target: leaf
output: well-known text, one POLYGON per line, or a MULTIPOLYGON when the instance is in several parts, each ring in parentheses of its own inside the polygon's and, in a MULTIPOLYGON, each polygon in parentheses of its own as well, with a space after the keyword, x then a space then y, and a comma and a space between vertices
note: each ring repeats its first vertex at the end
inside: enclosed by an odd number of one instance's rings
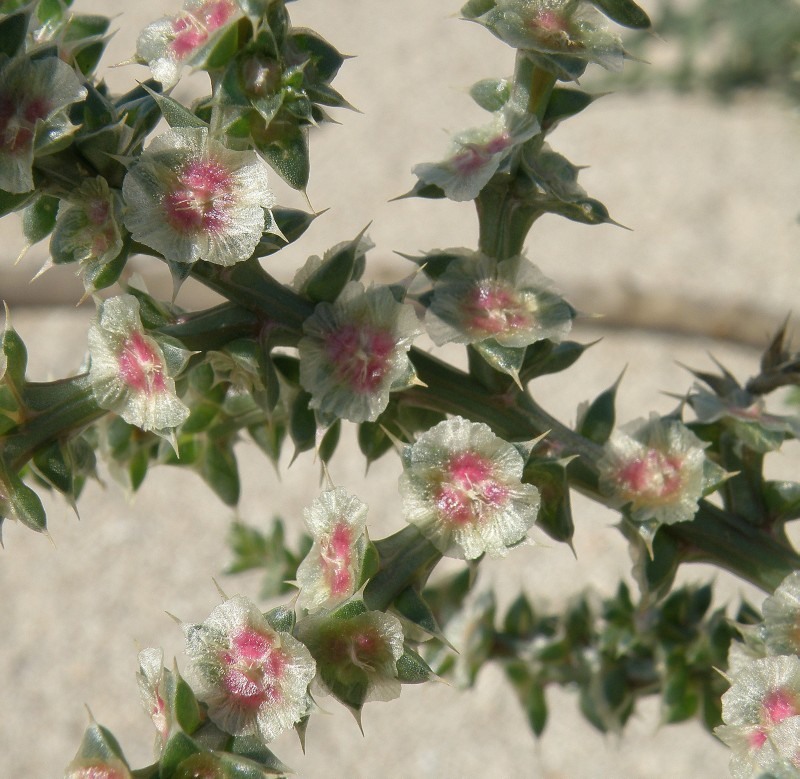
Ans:
POLYGON ((186 733, 190 735, 196 731, 204 720, 197 700, 190 686, 179 674, 176 667, 172 674, 175 684, 172 705, 172 710, 179 725, 186 733))
POLYGON ((560 372, 568 368, 577 361, 584 351, 594 344, 581 344, 571 341, 566 341, 556 344, 549 340, 544 340, 527 347, 519 375, 522 382, 526 383, 539 376, 560 372))
POLYGON ((415 684, 425 682, 435 677, 434 673, 428 664, 423 660, 421 656, 412 649, 406 646, 403 655, 397 660, 397 676, 401 683, 406 684, 415 684))
POLYGON ((598 97, 576 89, 557 87, 553 90, 542 121, 543 130, 548 131, 552 129, 563 120, 571 117, 581 112, 598 97))
POLYGON ((646 12, 631 0, 590 0, 590 2, 603 12, 607 16, 612 20, 623 26, 636 29, 647 29, 651 27, 651 22, 646 12))
POLYGON ((155 91, 145 84, 141 84, 143 89, 156 103, 162 115, 169 125, 174 128, 208 128, 208 124, 196 116, 184 106, 172 98, 155 91))
POLYGON ((59 205, 59 198, 43 195, 26 208, 23 215, 23 230, 25 237, 29 244, 33 244, 42 240, 51 233, 55 225, 56 217, 59 205))
POLYGON ((320 215, 319 213, 311 214, 298 209, 282 208, 272 208, 272 214, 277 227, 286 240, 274 233, 265 233, 260 240, 255 249, 253 256, 262 257, 271 255, 293 242, 303 235, 314 220, 320 215))
POLYGON ((190 736, 180 730, 173 731, 163 749, 160 760, 161 776, 166 777, 172 776, 182 762, 194 755, 202 752, 203 750, 190 736))
POLYGON ((623 375, 624 371, 611 387, 600 394, 588 407, 579 423, 577 433, 602 446, 607 442, 614 428, 616 416, 615 411, 615 404, 616 394, 623 375))
POLYGON ((467 19, 474 19, 483 15, 494 8, 495 8, 496 4, 495 0, 470 0, 462 7, 461 12, 462 16, 467 19))
POLYGON ((292 405, 289 429, 290 435, 295 445, 295 456, 299 453, 313 449, 315 444, 317 424, 314 412, 308 406, 312 396, 304 391, 299 391, 292 405))
POLYGON ((93 720, 85 732, 77 753, 76 757, 86 760, 99 760, 108 761, 116 759, 124 761, 123 752, 118 742, 111 732, 93 720))
POLYGON ((276 775, 281 775, 292 773, 291 769, 280 761, 277 756, 268 749, 260 738, 256 736, 235 736, 228 750, 235 754, 253 761, 266 768, 276 775))
POLYGON ((34 191, 16 194, 7 192, 0 189, 0 217, 21 209, 37 194, 34 191))
POLYGON ((265 613, 265 618, 270 625, 275 631, 291 633, 294 629, 296 621, 296 615, 294 610, 285 606, 278 606, 265 613))
POLYGON ((269 164, 291 188, 304 191, 308 183, 310 166, 307 137, 307 132, 293 120, 283 119, 279 116, 271 122, 266 129, 253 132, 253 142, 269 164))
POLYGON ((523 481, 535 485, 540 492, 541 503, 536 522, 550 537, 557 541, 566 543, 571 546, 575 528, 572 516, 567 470, 564 463, 550 460, 534 460, 526 465, 523 475, 523 481))
POLYGON ((27 31, 28 23, 28 14, 24 13, 17 13, 0 20, 0 56, 5 55, 11 58, 22 49, 27 31))
POLYGON ((392 604, 400 615, 427 633, 447 643, 432 611, 419 592, 413 587, 405 587, 395 598, 392 604))
POLYGON ((490 78, 479 81, 470 88, 469 94, 478 105, 485 110, 492 112, 500 111, 510 98, 511 91, 510 82, 506 79, 496 79, 490 78))
POLYGON ((230 441, 216 440, 208 443, 201 467, 201 474, 220 499, 228 506, 234 506, 238 503, 240 495, 240 483, 235 456, 230 441))
POLYGON ((328 255, 326 255, 319 267, 314 271, 303 286, 303 292, 315 303, 324 301, 331 302, 335 301, 348 282, 352 280, 357 258, 363 254, 370 244, 365 247, 364 236, 366 229, 365 227, 354 239, 338 246, 328 255))
POLYGON ((328 463, 331 459, 335 451, 339 441, 341 429, 341 419, 336 419, 332 425, 326 430, 319 445, 318 452, 318 456, 323 463, 328 463))
POLYGON ((524 593, 520 593, 509 608, 503 623, 503 631, 515 637, 524 638, 531 635, 533 631, 535 623, 535 615, 532 607, 528 599, 524 593))

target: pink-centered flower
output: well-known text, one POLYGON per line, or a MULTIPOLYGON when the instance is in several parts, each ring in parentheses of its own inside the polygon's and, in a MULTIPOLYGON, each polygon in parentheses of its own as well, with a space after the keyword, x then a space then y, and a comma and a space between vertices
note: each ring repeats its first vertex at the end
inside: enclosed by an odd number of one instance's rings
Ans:
POLYGON ((388 287, 371 287, 365 290, 359 282, 349 282, 334 303, 321 302, 317 305, 314 314, 303 323, 304 336, 299 343, 301 386, 313 396, 309 406, 316 409, 324 423, 340 417, 355 422, 374 421, 388 404, 390 391, 407 388, 414 382, 415 374, 407 355, 412 342, 421 332, 413 306, 397 302, 388 287))
POLYGON ((182 12, 178 16, 165 17, 150 24, 140 33, 137 43, 137 58, 148 64, 155 79, 162 83, 165 90, 177 84, 183 66, 201 67, 214 45, 225 31, 244 15, 239 3, 234 0, 190 0, 184 4, 182 12))
POLYGON ((67 110, 70 105, 85 98, 86 90, 71 67, 56 57, 33 60, 25 56, 19 56, 0 65, 0 189, 13 193, 22 193, 34 189, 32 166, 37 151, 58 138, 69 133, 72 127, 67 118, 67 110))
POLYGON ((308 617, 297 624, 297 633, 317 662, 316 684, 322 691, 333 695, 349 706, 358 708, 366 702, 391 700, 400 696, 401 684, 397 676, 397 662, 404 654, 404 634, 399 620, 393 615, 377 611, 363 611, 357 614, 345 616, 335 613, 308 617))
POLYGON ((605 28, 603 19, 591 3, 582 0, 496 0, 494 7, 476 19, 502 40, 513 47, 535 53, 550 55, 562 55, 596 63, 610 70, 621 70, 625 53, 620 38, 605 28))
POLYGON ((424 163, 416 165, 412 171, 423 184, 435 185, 442 189, 447 197, 455 201, 465 201, 475 199, 483 188, 499 169, 502 162, 511 154, 515 147, 537 134, 540 128, 535 118, 528 116, 521 118, 502 111, 494 114, 493 121, 485 126, 464 131, 454 135, 448 155, 443 161, 435 163, 424 163))
POLYGON ((190 263, 200 260, 226 266, 249 259, 264 232, 277 232, 270 210, 276 200, 267 184, 268 166, 255 151, 232 151, 210 138, 205 128, 179 128, 170 130, 153 140, 123 181, 123 194, 126 206, 125 223, 134 239, 158 251, 168 260, 190 263))
POLYGON ((297 569, 297 582, 300 588, 297 603, 299 607, 311 612, 324 608, 329 609, 353 595, 359 583, 358 579, 367 543, 366 527, 367 505, 343 488, 338 487, 321 494, 304 513, 304 519, 314 541, 313 546, 297 569))
POLYGON ((616 507, 630 506, 631 518, 637 522, 655 521, 660 524, 670 524, 693 519, 700 499, 713 483, 723 480, 717 476, 723 472, 706 459, 703 449, 707 446, 678 420, 663 420, 653 413, 648 421, 638 420, 613 433, 598 464, 601 488, 616 507))
POLYGON ((722 717, 724 724, 715 729, 715 734, 733 750, 730 763, 731 774, 737 779, 760 775, 767 766, 783 758, 794 759, 780 733, 797 732, 797 725, 800 721, 800 656, 770 656, 754 660, 740 670, 732 680, 732 686, 722 697, 722 717))
POLYGON ((433 296, 425 318, 426 328, 437 346, 450 342, 475 344, 490 338, 504 346, 523 347, 543 339, 560 340, 571 330, 573 311, 552 289, 552 283, 526 258, 519 256, 499 262, 478 252, 452 261, 433 285, 433 296))
POLYGON ((186 650, 191 660, 190 672, 195 676, 197 697, 208 705, 210 718, 218 727, 234 735, 255 735, 268 743, 307 714, 308 702, 307 688, 315 674, 315 663, 306 647, 288 633, 275 631, 255 605, 244 596, 235 596, 214 609, 208 619, 200 625, 185 625, 187 643, 186 650))
POLYGON ((539 492, 534 485, 522 483, 524 460, 516 448, 493 434, 487 425, 456 417, 440 423, 423 434, 403 451, 404 472, 399 481, 405 519, 414 524, 445 555, 472 560, 485 553, 493 557, 506 556, 509 547, 521 542, 536 519, 540 502, 539 492))
POLYGON ((189 409, 176 397, 173 377, 182 370, 190 354, 171 339, 163 337, 156 338, 144 332, 140 318, 138 301, 133 295, 121 295, 99 304, 97 316, 90 326, 88 338, 91 359, 88 379, 98 404, 103 408, 118 414, 128 423, 166 437, 188 417, 189 409))

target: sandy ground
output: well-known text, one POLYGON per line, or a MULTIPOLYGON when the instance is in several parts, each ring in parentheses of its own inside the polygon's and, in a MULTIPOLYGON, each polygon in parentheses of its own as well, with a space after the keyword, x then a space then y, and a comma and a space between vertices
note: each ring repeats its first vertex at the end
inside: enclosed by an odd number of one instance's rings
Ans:
MULTIPOLYGON (((536 384, 537 397, 565 421, 573 421, 577 405, 613 382, 625 364, 629 366, 620 394, 621 422, 673 406, 662 391, 683 392, 691 382, 674 361, 710 369, 709 350, 742 378, 756 370, 756 351, 719 338, 763 344, 765 336, 795 304, 800 124, 788 109, 760 98, 722 110, 701 100, 652 95, 635 99, 609 96, 552 135, 552 145, 576 163, 591 164, 581 181, 633 233, 610 227, 590 228, 544 217, 529 240, 529 254, 585 314, 603 314, 605 324, 657 328, 668 334, 593 328, 587 318, 575 334, 581 341, 605 336, 569 373, 536 384)), ((182 638, 165 611, 189 621, 202 621, 218 600, 212 581, 230 558, 223 540, 231 514, 190 473, 164 468, 154 471, 133 503, 115 486, 90 486, 81 501, 81 522, 60 502, 48 503, 53 544, 20 528, 6 525, 0 567, 3 684, 0 777, 56 778, 75 750, 87 718, 81 702, 118 735, 134 766, 150 760, 151 726, 139 708, 134 679, 137 647, 156 645, 179 657, 182 638)), ((269 270, 287 281, 306 257, 354 235, 372 220, 374 278, 405 276, 410 266, 392 253, 475 244, 476 228, 470 205, 387 200, 411 188, 414 163, 439 158, 447 146, 446 132, 483 121, 465 93, 474 80, 511 71, 510 52, 477 27, 455 20, 460 2, 330 0, 291 4, 295 20, 315 26, 344 52, 360 55, 346 64, 336 85, 363 113, 338 115, 343 126, 326 127, 313 138, 311 201, 317 209, 332 207, 295 246, 269 260, 269 270)), ((290 736, 276 742, 275 751, 303 777, 538 777, 550 779, 726 777, 727 751, 693 724, 660 728, 657 706, 642 706, 621 740, 602 737, 580 718, 572 692, 548 690, 552 721, 540 743, 531 737, 515 698, 495 669, 485 669, 475 690, 463 693, 439 684, 405 689, 399 701, 369 706, 364 716, 365 738, 334 702, 310 724, 306 757, 290 736)), ((609 594, 630 567, 622 537, 611 527, 614 516, 576 498, 576 562, 567 549, 544 543, 517 550, 503 562, 484 566, 484 586, 495 586, 504 604, 523 586, 533 599, 556 607, 587 586, 609 594)), ((62 376, 80 364, 90 307, 32 308, 26 304, 76 301, 80 284, 67 273, 51 272, 29 285, 44 256, 37 246, 13 269, 20 234, 7 219, 1 228, 7 259, 0 271, 0 296, 11 303, 15 324, 29 345, 32 379, 62 376)), ((296 528, 318 470, 308 456, 281 471, 281 480, 251 446, 239 448, 244 487, 240 518, 262 527, 276 513, 296 528)), ((362 496, 371 507, 370 532, 378 537, 400 526, 397 459, 388 455, 366 478, 350 433, 331 470, 334 480, 362 496)), ((131 26, 116 36, 106 62, 120 62, 132 52, 136 29, 169 9, 149 0, 129 9, 122 2, 103 3, 103 13, 123 11, 131 26)), ((723 575, 694 566, 683 571, 684 580, 716 579, 721 602, 734 602, 747 589, 723 575)), ((770 458, 771 474, 796 479, 800 446, 770 458)), ((136 66, 110 71, 111 85, 120 90, 146 73, 136 66)), ((257 594, 255 578, 221 578, 225 591, 257 594)), ((187 283, 178 301, 193 308, 211 299, 187 283)), ((168 285, 162 268, 140 265, 154 290, 168 285)), ((282 203, 302 208, 302 200, 276 184, 282 203)), ((75 0, 78 10, 100 10, 100 4, 75 0)))

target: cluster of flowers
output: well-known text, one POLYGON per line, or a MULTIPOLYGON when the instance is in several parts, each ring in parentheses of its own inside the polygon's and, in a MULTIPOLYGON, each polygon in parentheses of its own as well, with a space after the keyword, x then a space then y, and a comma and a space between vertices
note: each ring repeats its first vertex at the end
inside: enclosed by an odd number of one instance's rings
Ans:
POLYGON ((794 572, 785 579, 763 606, 763 622, 756 626, 742 629, 744 643, 736 642, 731 645, 727 677, 732 687, 722 696, 722 717, 724 724, 715 729, 716 735, 732 749, 730 769, 734 779, 748 779, 765 775, 782 779, 800 778, 800 572, 794 572))

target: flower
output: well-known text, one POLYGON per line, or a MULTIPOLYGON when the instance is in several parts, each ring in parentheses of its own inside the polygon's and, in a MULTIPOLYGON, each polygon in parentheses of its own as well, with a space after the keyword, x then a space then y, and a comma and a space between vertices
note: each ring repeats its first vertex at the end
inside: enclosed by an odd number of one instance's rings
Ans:
POLYGON ((730 762, 730 769, 734 779, 743 779, 760 774, 765 768, 781 759, 792 760, 796 758, 797 741, 787 743, 786 733, 797 733, 800 722, 800 656, 778 656, 756 659, 740 670, 732 680, 732 686, 722 697, 722 719, 725 724, 716 728, 714 733, 733 750, 730 762))
POLYGON ((139 315, 139 302, 133 295, 123 295, 106 300, 98 306, 98 312, 90 327, 88 337, 91 360, 88 379, 98 404, 103 408, 116 413, 130 424, 168 438, 170 430, 183 423, 189 414, 189 410, 176 396, 173 376, 180 372, 190 354, 171 339, 163 337, 157 339, 144 332, 139 315))
POLYGON ((422 163, 415 166, 412 171, 423 183, 440 187, 447 197, 455 201, 465 201, 475 199, 483 188, 498 170, 501 164, 511 153, 515 147, 537 134, 540 128, 534 116, 521 117, 504 111, 495 112, 492 122, 485 126, 464 131, 453 136, 450 152, 445 160, 435 163, 422 163))
POLYGON ((50 242, 50 251, 56 263, 78 262, 102 266, 116 258, 122 249, 123 243, 120 228, 122 223, 121 210, 121 200, 118 192, 110 192, 106 179, 98 177, 84 182, 69 199, 61 201, 54 230, 50 242))
POLYGON ((767 650, 772 654, 800 654, 800 571, 795 571, 784 579, 774 593, 765 600, 763 607, 764 622, 761 630, 767 650))
POLYGON ((629 505, 632 519, 637 522, 656 521, 659 525, 693 520, 700 499, 712 484, 721 480, 717 475, 723 472, 707 461, 703 450, 707 446, 679 421, 672 419, 661 419, 653 413, 648 421, 638 420, 613 433, 598 464, 601 490, 611 498, 611 504, 617 507, 629 505))
POLYGON ((355 592, 367 542, 366 529, 367 506, 355 496, 348 493, 344 488, 339 487, 322 493, 303 514, 306 524, 314 540, 312 548, 297 569, 297 581, 300 588, 298 606, 310 612, 323 608, 329 609, 347 599, 355 592))
POLYGON ((333 695, 346 704, 357 709, 364 703, 377 700, 388 701, 400 696, 401 683, 397 677, 397 662, 404 654, 404 634, 399 620, 393 615, 377 611, 365 611, 352 615, 345 609, 341 609, 342 614, 311 616, 297 624, 298 635, 308 647, 317 664, 317 683, 322 690, 333 695))
POLYGON ((406 388, 414 382, 415 374, 407 355, 412 342, 421 332, 413 306, 396 301, 389 288, 372 286, 365 291, 360 282, 349 282, 334 303, 321 302, 303 325, 304 337, 299 341, 300 364, 300 383, 312 396, 310 407, 318 410, 323 421, 328 422, 340 417, 355 422, 374 421, 388 404, 390 391, 406 388))
POLYGON ((493 434, 487 425, 456 417, 440 423, 421 435, 414 444, 406 447, 403 453, 404 472, 400 479, 400 490, 406 520, 413 524, 445 555, 473 560, 485 552, 494 557, 506 556, 508 547, 522 541, 537 517, 541 497, 535 486, 521 482, 524 464, 522 456, 516 448, 493 434))
POLYGON ((288 633, 275 631, 253 602, 242 596, 235 596, 215 608, 202 625, 185 625, 186 650, 191 659, 190 671, 196 677, 198 698, 207 704, 209 716, 218 727, 234 735, 257 735, 267 743, 305 716, 308 707, 307 688, 315 674, 315 663, 307 648, 288 633))
POLYGON ((28 192, 34 188, 32 165, 37 151, 66 135, 71 128, 67 115, 68 106, 85 98, 87 93, 72 68, 55 56, 34 60, 21 55, 0 66, 0 189, 13 193, 28 192))
POLYGON ((123 180, 123 194, 126 205, 125 224, 135 239, 161 253, 167 260, 190 263, 200 260, 226 266, 249 259, 264 231, 277 232, 269 209, 276 200, 267 185, 268 166, 255 151, 232 151, 210 138, 206 128, 176 128, 168 131, 153 140, 123 180))
POLYGON ((433 295, 425 320, 429 335, 438 346, 447 343, 478 343, 490 338, 504 346, 523 347, 544 339, 561 340, 571 329, 573 309, 551 290, 552 283, 542 275, 538 268, 521 255, 499 262, 480 253, 453 260, 433 285, 433 295))
POLYGON ((183 65, 201 66, 214 44, 228 27, 243 16, 242 9, 235 0, 187 0, 180 15, 160 19, 150 24, 141 32, 137 41, 137 57, 148 64, 155 79, 162 83, 165 90, 177 84, 183 65))
POLYGON ((610 70, 621 70, 625 53, 619 37, 605 29, 600 15, 590 3, 577 0, 496 0, 495 6, 475 20, 488 28, 499 38, 515 48, 547 55, 564 55, 578 59, 597 63, 610 70))

